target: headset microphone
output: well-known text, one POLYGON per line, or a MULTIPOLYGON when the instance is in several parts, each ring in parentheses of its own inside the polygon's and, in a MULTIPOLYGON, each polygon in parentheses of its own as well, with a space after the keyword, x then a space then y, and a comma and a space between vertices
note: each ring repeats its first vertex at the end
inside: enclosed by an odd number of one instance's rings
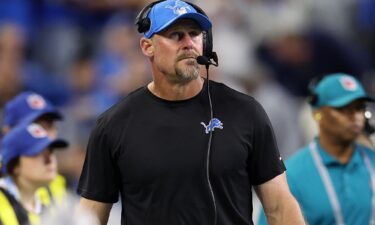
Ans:
POLYGON ((211 63, 209 59, 207 57, 203 56, 198 56, 196 59, 198 64, 203 65, 210 65, 211 63))
POLYGON ((214 64, 211 60, 210 61, 208 57, 204 56, 198 56, 196 59, 198 64, 203 65, 205 65, 207 68, 209 65, 213 65, 217 67, 218 66, 218 62, 216 61, 214 64))

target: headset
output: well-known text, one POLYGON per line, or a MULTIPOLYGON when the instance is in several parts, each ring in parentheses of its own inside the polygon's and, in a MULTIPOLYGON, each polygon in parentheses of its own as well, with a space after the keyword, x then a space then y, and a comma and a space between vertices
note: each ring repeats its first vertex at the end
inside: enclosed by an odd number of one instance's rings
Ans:
POLYGON ((322 75, 315 77, 309 82, 308 86, 308 90, 309 94, 307 98, 307 102, 312 106, 315 107, 317 104, 319 100, 319 98, 318 94, 315 93, 315 89, 318 84, 326 75, 322 75))
POLYGON ((367 108, 365 112, 365 126, 364 130, 365 134, 369 135, 369 136, 375 133, 375 121, 373 115, 372 109, 368 108, 367 108))
MULTIPOLYGON (((211 65, 218 65, 218 58, 216 52, 213 52, 213 44, 212 29, 210 29, 206 31, 201 32, 203 33, 203 56, 206 58, 200 61, 203 63, 197 63, 207 65, 213 64, 211 65), (211 63, 211 59, 215 62, 216 63, 211 63)), ((139 33, 144 33, 148 31, 150 29, 151 23, 150 18, 149 20, 148 15, 151 10, 153 6, 165 0, 160 0, 151 3, 143 8, 138 15, 135 20, 135 24, 139 33)), ((185 2, 194 8, 197 12, 207 17, 209 17, 207 15, 201 8, 194 4, 189 2, 185 2)))

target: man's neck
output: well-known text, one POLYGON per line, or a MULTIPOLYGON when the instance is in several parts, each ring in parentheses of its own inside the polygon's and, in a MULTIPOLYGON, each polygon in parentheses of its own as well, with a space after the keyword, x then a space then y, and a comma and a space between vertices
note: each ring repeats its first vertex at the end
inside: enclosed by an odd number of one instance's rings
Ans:
POLYGON ((323 135, 320 135, 319 140, 321 147, 327 152, 334 157, 340 162, 344 164, 348 163, 351 159, 354 149, 354 142, 346 141, 339 140, 327 137, 323 135))
POLYGON ((154 80, 153 82, 149 83, 147 87, 150 91, 152 93, 156 96, 163 99, 173 101, 184 100, 189 99, 195 96, 202 90, 204 82, 203 78, 199 77, 198 78, 191 81, 187 83, 182 84, 176 83, 171 83, 166 80, 154 80))

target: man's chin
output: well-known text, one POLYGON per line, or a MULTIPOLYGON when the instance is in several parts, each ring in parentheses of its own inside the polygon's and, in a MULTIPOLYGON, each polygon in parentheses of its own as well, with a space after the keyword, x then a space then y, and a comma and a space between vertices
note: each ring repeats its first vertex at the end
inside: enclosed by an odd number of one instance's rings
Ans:
POLYGON ((177 72, 177 78, 179 81, 179 82, 183 83, 187 83, 191 81, 196 79, 198 77, 199 73, 197 73, 195 69, 193 70, 185 70, 183 71, 181 70, 177 72))
POLYGON ((197 62, 195 58, 186 58, 179 61, 183 66, 198 66, 197 62))

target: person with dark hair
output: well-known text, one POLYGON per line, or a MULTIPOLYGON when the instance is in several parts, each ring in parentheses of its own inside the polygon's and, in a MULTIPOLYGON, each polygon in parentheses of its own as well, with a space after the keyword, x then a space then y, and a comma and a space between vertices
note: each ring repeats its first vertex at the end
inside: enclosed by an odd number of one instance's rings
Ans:
POLYGON ((77 192, 82 196, 80 206, 91 210, 98 217, 101 225, 107 224, 108 217, 112 204, 116 202, 120 193, 122 208, 121 225, 175 225, 180 224, 193 225, 252 225, 252 187, 254 187, 268 213, 271 224, 305 224, 298 205, 289 190, 284 173, 285 168, 279 153, 270 122, 262 107, 254 98, 238 92, 223 84, 200 77, 200 64, 205 64, 207 71, 210 64, 217 65, 217 56, 212 50, 211 22, 202 9, 193 4, 178 0, 155 1, 144 8, 137 18, 138 31, 145 34, 140 40, 141 50, 151 63, 153 81, 146 86, 133 91, 124 99, 100 116, 90 138, 85 161, 77 192))
MULTIPOLYGON (((356 141, 363 131, 365 124, 365 116, 366 102, 375 100, 367 95, 360 82, 351 75, 339 73, 325 76, 310 86, 312 90, 309 102, 313 110, 313 116, 319 127, 319 133, 313 141, 297 152, 286 161, 288 181, 293 194, 301 206, 304 215, 309 224, 315 224, 330 225, 334 224, 341 225, 348 224, 352 225, 375 224, 375 175, 374 171, 375 159, 375 152, 356 141)), ((260 224, 265 224, 265 217, 260 217, 260 224)))
POLYGON ((57 164, 56 157, 53 152, 56 149, 66 148, 67 142, 63 140, 50 137, 45 129, 36 123, 31 124, 22 124, 13 129, 5 135, 1 142, 2 167, 2 171, 5 176, 0 179, 0 224, 27 225, 25 224, 36 225, 40 224, 40 215, 46 207, 38 195, 36 190, 48 184, 57 176, 57 164))

